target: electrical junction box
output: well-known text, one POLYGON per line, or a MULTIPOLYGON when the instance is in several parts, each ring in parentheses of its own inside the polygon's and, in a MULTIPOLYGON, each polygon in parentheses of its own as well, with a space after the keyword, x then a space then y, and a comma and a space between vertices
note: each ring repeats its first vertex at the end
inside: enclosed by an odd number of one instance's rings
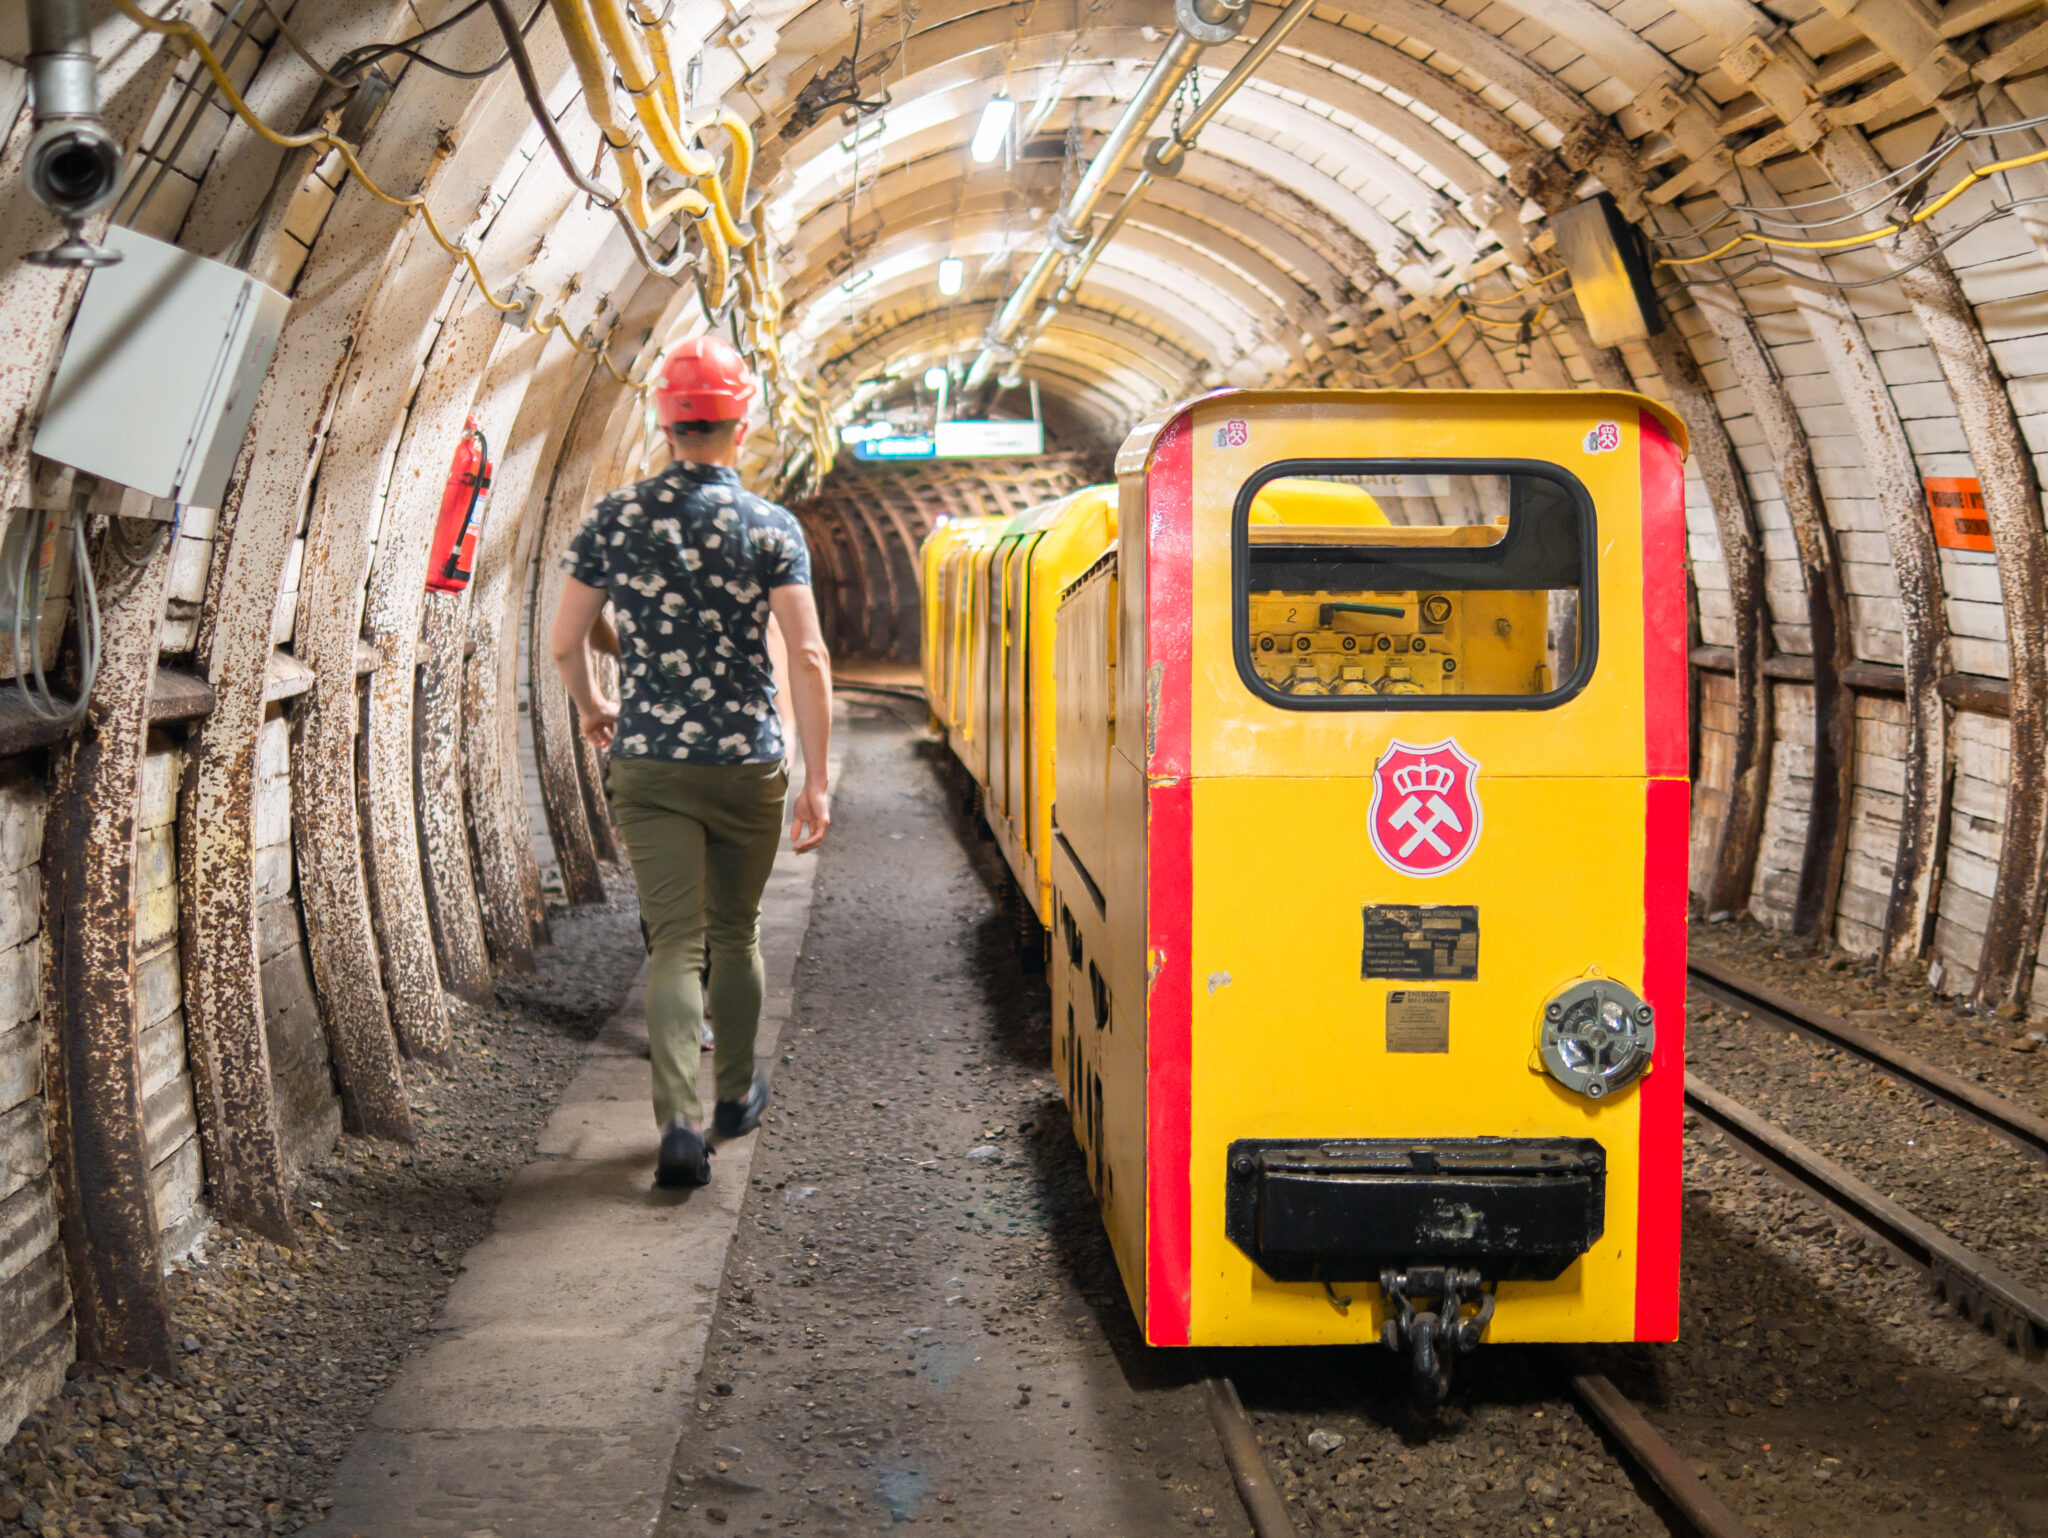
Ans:
POLYGON ((289 307, 289 299, 240 270, 126 229, 110 228, 105 243, 123 257, 118 264, 94 271, 88 282, 33 443, 34 453, 153 496, 166 518, 177 505, 216 508, 223 496, 289 307))

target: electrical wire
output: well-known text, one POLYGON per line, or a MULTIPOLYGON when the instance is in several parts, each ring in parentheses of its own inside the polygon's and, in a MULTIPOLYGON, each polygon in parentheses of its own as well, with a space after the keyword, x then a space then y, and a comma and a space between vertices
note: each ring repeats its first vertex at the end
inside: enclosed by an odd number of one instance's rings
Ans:
POLYGON ((39 555, 47 528, 48 510, 33 507, 14 576, 13 651, 16 687, 27 709, 37 718, 69 729, 84 721, 101 662, 101 613, 84 529, 89 489, 75 485, 70 515, 76 588, 71 610, 78 634, 79 687, 76 699, 65 705, 51 687, 42 662, 41 628, 46 595, 39 555), (29 619, 30 645, 25 659, 23 648, 24 619, 29 619))
POLYGON ((2048 161, 2048 148, 2028 154, 2006 159, 1972 170, 1939 196, 1902 220, 1896 220, 1880 229, 1853 236, 1822 240, 1795 239, 1746 230, 1704 255, 1688 257, 1662 257, 1655 263, 1656 267, 1688 267, 1713 262, 1748 242, 1772 248, 1826 252, 1854 249, 1888 239, 1928 221, 1979 182, 2001 174, 2048 161))
POLYGON ((1731 204, 1733 209, 1766 222, 1810 229, 1829 228, 1858 219, 1909 191, 1915 185, 1931 177, 1941 163, 1972 142, 2048 126, 2048 114, 1997 124, 1984 124, 1960 130, 1936 142, 1912 160, 1873 180, 1830 196, 1769 207, 1744 203, 1731 204), (1833 206, 1879 187, 1887 188, 1886 194, 1847 214, 1824 220, 1808 221, 1783 217, 1789 212, 1833 206))
POLYGON ((1461 297, 1465 303, 1475 307, 1503 308, 1511 306, 1516 301, 1567 276, 1567 268, 1559 267, 1537 277, 1504 295, 1489 297, 1482 297, 1472 293, 1467 289, 1461 289, 1461 297))
POLYGON ((324 68, 302 44, 289 26, 284 17, 269 0, 256 0, 262 11, 270 17, 277 29, 279 36, 296 55, 327 85, 342 90, 348 90, 350 84, 324 68))
POLYGON ((1410 354, 1403 350, 1407 338, 1394 339, 1389 347, 1369 353, 1360 348, 1358 355, 1370 370, 1383 372, 1382 363, 1395 367, 1427 357, 1443 346, 1465 326, 1473 323, 1498 329, 1519 331, 1539 323, 1549 312, 1551 306, 1548 301, 1514 319, 1504 320, 1475 314, 1477 307, 1504 307, 1568 275, 1567 270, 1561 267, 1540 275, 1506 294, 1485 300, 1462 292, 1453 303, 1415 328, 1427 335, 1455 314, 1460 317, 1457 324, 1426 349, 1410 354))
POLYGON ((471 0, 468 4, 438 22, 394 43, 366 44, 350 50, 338 58, 334 67, 338 72, 352 77, 359 74, 361 70, 394 52, 403 52, 452 29, 484 7, 486 0, 471 0))
MULTIPOLYGON (((403 42, 378 46, 372 56, 358 61, 361 69, 395 54, 406 58, 442 76, 460 80, 479 80, 494 74, 513 57, 509 48, 492 63, 475 69, 461 69, 438 61, 414 46, 423 34, 403 42)), ((529 33, 547 6, 549 0, 539 0, 534 9, 518 32, 523 37, 529 33)), ((464 15, 473 13, 477 7, 473 5, 465 10, 464 15)))
POLYGON ((142 9, 134 0, 114 0, 115 7, 143 30, 183 41, 195 51, 231 110, 265 141, 283 149, 319 148, 335 152, 372 197, 386 204, 420 214, 434 240, 448 253, 459 258, 469 268, 483 298, 502 314, 521 309, 520 302, 495 298, 472 250, 446 238, 423 195, 398 196, 385 191, 364 170, 351 144, 322 128, 300 133, 282 133, 270 127, 247 104, 201 33, 187 21, 161 19, 142 9))
MULTIPOLYGON (((182 83, 178 103, 164 121, 164 128, 153 145, 142 153, 145 162, 155 160, 157 168, 146 184, 138 174, 122 192, 122 204, 129 205, 124 212, 118 204, 113 221, 132 227, 141 217, 164 182, 174 162, 181 155, 214 96, 215 85, 197 69, 182 83), (185 117, 175 143, 166 151, 163 144, 182 113, 185 117), (203 77, 205 82, 196 107, 185 114, 203 77)), ((254 17, 244 18, 242 14, 246 0, 236 0, 213 34, 212 43, 217 52, 230 29, 239 26, 234 42, 221 54, 230 63, 248 38, 254 17)))
MULTIPOLYGON (((746 314, 751 354, 767 385, 772 420, 779 430, 787 417, 811 440, 818 474, 829 470, 835 452, 825 413, 799 382, 783 376, 778 333, 784 300, 766 269, 765 243, 752 223, 742 224, 754 152, 751 130, 735 113, 722 108, 715 121, 732 141, 724 169, 710 152, 685 146, 678 132, 679 106, 664 36, 636 12, 629 30, 621 0, 597 0, 597 16, 633 101, 634 113, 667 166, 697 183, 649 210, 634 140, 609 117, 610 77, 600 72, 585 0, 554 0, 585 81, 585 106, 603 129, 627 188, 615 194, 578 171, 547 112, 523 39, 540 12, 538 6, 522 28, 512 17, 507 0, 474 0, 470 6, 408 41, 410 45, 488 4, 506 42, 506 60, 512 61, 531 110, 569 180, 615 214, 638 259, 650 270, 672 280, 694 266, 684 241, 666 258, 651 250, 645 232, 680 207, 695 217, 718 301, 707 309, 725 309, 738 252, 736 301, 746 314)), ((156 17, 132 0, 113 0, 118 10, 143 30, 180 41, 196 53, 228 108, 262 139, 280 148, 331 151, 375 200, 420 216, 433 240, 468 269, 481 299, 504 315, 524 310, 526 300, 495 295, 471 248, 446 237, 424 196, 387 193, 368 175, 353 145, 323 127, 285 134, 269 126, 248 106, 204 35, 188 21, 156 17)), ((599 358, 619 383, 644 391, 648 385, 619 369, 601 345, 589 346, 563 332, 575 351, 599 358)), ((542 334, 560 326, 560 311, 534 326, 542 334)), ((700 294, 706 284, 698 266, 700 294)))
POLYGON ((1766 253, 1760 254, 1754 262, 1737 272, 1726 274, 1724 280, 1731 283, 1752 272, 1770 268, 1812 285, 1842 291, 1850 291, 1876 287, 1895 281, 1939 257, 1955 244, 1986 224, 2007 216, 2021 208, 2048 204, 2048 194, 2002 203, 1942 238, 1933 248, 1907 264, 1871 278, 1856 280, 1838 280, 1801 269, 1766 253))
POLYGON ((1759 217, 1771 217, 1787 212, 1828 207, 1877 189, 1886 189, 1885 195, 1867 205, 1865 211, 1880 206, 1913 181, 1924 179, 1944 160, 1967 141, 1962 134, 1939 139, 1919 156, 1877 178, 1828 196, 1770 207, 1738 202, 1730 205, 1733 210, 1759 217))

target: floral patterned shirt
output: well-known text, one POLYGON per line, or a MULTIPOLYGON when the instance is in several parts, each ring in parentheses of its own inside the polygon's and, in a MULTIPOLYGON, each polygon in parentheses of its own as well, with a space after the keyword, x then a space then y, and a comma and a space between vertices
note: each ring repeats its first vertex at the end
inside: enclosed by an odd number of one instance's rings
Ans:
POLYGON ((765 641, 772 588, 811 583, 810 555, 800 527, 789 512, 743 489, 734 469, 676 461, 653 477, 603 498, 574 538, 562 564, 571 577, 609 594, 620 645, 621 709, 610 751, 615 756, 711 763, 771 762, 786 757, 773 673, 765 641))

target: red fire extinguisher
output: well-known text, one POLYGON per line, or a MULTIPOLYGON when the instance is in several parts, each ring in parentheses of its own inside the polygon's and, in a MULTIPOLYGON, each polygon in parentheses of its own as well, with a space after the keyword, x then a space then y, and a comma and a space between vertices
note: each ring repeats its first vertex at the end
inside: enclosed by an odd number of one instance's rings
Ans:
POLYGON ((474 565, 476 546, 484 516, 486 495, 491 483, 491 467, 487 440, 473 417, 469 418, 452 464, 436 525, 426 581, 429 589, 447 592, 463 592, 470 580, 474 565))

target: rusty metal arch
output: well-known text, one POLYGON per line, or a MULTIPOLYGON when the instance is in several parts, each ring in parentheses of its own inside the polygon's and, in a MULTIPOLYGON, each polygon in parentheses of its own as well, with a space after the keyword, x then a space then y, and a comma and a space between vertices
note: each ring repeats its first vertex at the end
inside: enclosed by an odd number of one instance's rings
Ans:
POLYGON ((1668 391, 1692 432, 1692 450, 1711 505, 1727 574, 1734 627, 1733 667, 1736 697, 1733 762, 1729 794, 1703 896, 1708 914, 1735 913, 1747 905, 1752 887, 1768 798, 1773 728, 1771 684, 1763 669, 1771 647, 1760 536, 1748 482, 1722 418, 1686 340, 1673 323, 1652 341, 1651 350, 1668 391))
MULTIPOLYGON (((369 677, 361 759, 373 888, 392 993, 446 988, 476 1003, 493 997, 461 825, 459 798, 415 799, 415 778, 423 766, 415 699, 420 674, 422 625, 429 608, 425 583, 429 549, 447 472, 490 353, 504 328, 497 314, 466 283, 426 362, 396 459, 364 605, 363 634, 381 660, 369 677), (422 843, 421 821, 438 835, 422 843)), ((438 693, 449 693, 447 645, 460 645, 461 616, 452 600, 435 603, 427 665, 441 676, 438 693)), ((454 741, 427 742, 439 777, 453 784, 454 741)))
POLYGON ((468 632, 473 648, 465 673, 464 713, 469 727, 463 762, 487 940, 497 964, 521 971, 533 968, 533 947, 545 939, 545 912, 525 809, 518 748, 518 632, 536 540, 548 505, 547 489, 573 415, 568 405, 581 395, 594 365, 556 335, 527 345, 537 356, 494 474, 496 507, 480 542, 468 614, 468 632))

